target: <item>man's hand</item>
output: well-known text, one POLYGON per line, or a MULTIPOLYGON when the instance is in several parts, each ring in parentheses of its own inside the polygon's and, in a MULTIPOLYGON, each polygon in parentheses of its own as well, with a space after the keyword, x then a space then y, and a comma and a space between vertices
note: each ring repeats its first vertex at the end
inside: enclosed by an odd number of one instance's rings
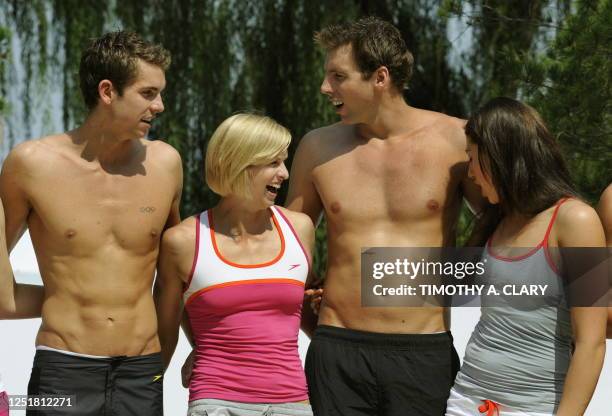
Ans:
POLYGON ((193 369, 194 362, 195 356, 195 350, 192 351, 187 357, 181 369, 181 375, 182 383, 183 387, 188 388, 193 369))
POLYGON ((323 288, 312 288, 314 289, 309 289, 305 291, 306 295, 311 297, 310 304, 310 306, 315 315, 318 315, 319 313, 320 308, 323 295, 323 288))

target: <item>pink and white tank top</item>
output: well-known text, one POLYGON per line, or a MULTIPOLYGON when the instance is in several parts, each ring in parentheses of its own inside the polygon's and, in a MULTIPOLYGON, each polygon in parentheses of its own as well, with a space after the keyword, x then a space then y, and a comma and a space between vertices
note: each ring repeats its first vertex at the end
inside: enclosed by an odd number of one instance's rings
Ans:
POLYGON ((276 403, 302 401, 308 399, 306 380, 299 355, 297 342, 305 284, 310 265, 309 259, 291 224, 278 208, 271 207, 273 223, 281 241, 280 251, 274 259, 262 264, 236 264, 224 258, 215 241, 214 220, 210 210, 196 216, 196 249, 191 275, 184 293, 185 306, 193 332, 196 349, 196 358, 190 384, 190 401, 209 398, 252 403, 276 403))

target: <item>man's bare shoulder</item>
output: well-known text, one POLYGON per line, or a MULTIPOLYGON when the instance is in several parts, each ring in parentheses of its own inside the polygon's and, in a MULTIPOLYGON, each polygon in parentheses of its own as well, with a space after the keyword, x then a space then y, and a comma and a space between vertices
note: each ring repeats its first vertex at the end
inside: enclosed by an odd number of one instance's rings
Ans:
POLYGON ((423 127, 433 133, 435 133, 434 136, 448 141, 462 150, 465 150, 466 144, 465 128, 466 120, 458 118, 441 113, 427 110, 417 109, 419 119, 421 119, 423 127))
POLYGON ((196 226, 197 220, 195 216, 190 216, 182 221, 182 222, 166 230, 162 237, 162 250, 179 254, 193 248, 195 246, 196 232, 196 226))
POLYGON ((25 141, 18 144, 11 149, 4 163, 4 168, 10 168, 27 167, 30 169, 38 170, 50 165, 49 160, 59 156, 59 155, 69 139, 67 134, 58 134, 25 141))
POLYGON ((424 124, 443 124, 449 127, 459 128, 463 128, 465 126, 466 120, 455 117, 442 113, 430 110, 423 109, 411 107, 411 110, 416 114, 412 117, 416 117, 424 121, 424 124))
POLYGON ((349 125, 345 125, 341 123, 336 123, 331 125, 326 126, 315 129, 307 133, 300 141, 300 146, 311 148, 318 151, 323 150, 327 148, 331 148, 343 139, 350 139, 355 137, 355 131, 354 126, 349 125))
POLYGON ((320 165, 328 161, 338 154, 344 152, 355 138, 355 130, 354 126, 338 123, 318 128, 307 133, 300 141, 296 154, 296 159, 308 162, 306 164, 312 168, 320 165))
POLYGON ((151 159, 153 159, 159 163, 169 164, 174 166, 181 165, 181 157, 178 151, 174 147, 167 143, 161 140, 151 140, 141 139, 141 143, 151 152, 151 159))

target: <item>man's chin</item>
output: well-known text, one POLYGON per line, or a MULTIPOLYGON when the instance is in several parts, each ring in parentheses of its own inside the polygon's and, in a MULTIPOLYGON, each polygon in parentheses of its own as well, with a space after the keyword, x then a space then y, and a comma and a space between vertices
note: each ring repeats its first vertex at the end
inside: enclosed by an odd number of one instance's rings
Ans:
POLYGON ((342 124, 347 125, 351 125, 358 124, 353 121, 353 120, 346 116, 340 116, 340 120, 338 121, 342 124))
POLYGON ((149 133, 149 129, 148 129, 145 131, 141 130, 143 129, 138 129, 135 133, 133 139, 137 139, 138 140, 147 138, 149 133))

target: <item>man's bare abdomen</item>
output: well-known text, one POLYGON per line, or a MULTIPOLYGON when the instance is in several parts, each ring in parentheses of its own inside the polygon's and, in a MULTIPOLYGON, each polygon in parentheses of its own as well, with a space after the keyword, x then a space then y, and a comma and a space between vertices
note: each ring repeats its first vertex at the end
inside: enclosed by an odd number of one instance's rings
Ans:
POLYGON ((160 346, 157 335, 157 322, 151 290, 156 251, 144 256, 113 253, 108 259, 98 258, 52 260, 54 256, 39 256, 45 289, 45 296, 42 311, 42 324, 35 344, 84 354, 106 356, 131 356, 159 352, 160 346))
POLYGON ((318 324, 335 326, 364 331, 384 333, 434 333, 450 330, 449 314, 446 309, 432 306, 419 308, 409 307, 370 307, 361 305, 361 282, 359 271, 354 275, 341 275, 333 270, 329 270, 326 277, 325 288, 322 305, 320 311, 318 324))
POLYGON ((384 225, 372 226, 370 231, 360 228, 345 230, 339 238, 335 238, 333 225, 327 229, 329 233, 328 269, 326 274, 323 299, 318 324, 335 326, 371 332, 390 333, 434 333, 450 330, 450 314, 446 308, 430 306, 420 308, 410 307, 374 307, 362 306, 361 291, 361 251, 367 247, 441 247, 443 240, 443 232, 438 221, 421 221, 418 228, 400 224, 390 227, 384 225))
POLYGON ((161 351, 157 333, 154 305, 140 305, 123 308, 109 308, 104 305, 96 305, 88 307, 74 307, 65 301, 60 313, 52 300, 46 300, 43 309, 42 324, 36 339, 36 345, 84 354, 100 356, 134 356, 148 354, 161 351), (115 318, 108 318, 110 314, 115 318))

